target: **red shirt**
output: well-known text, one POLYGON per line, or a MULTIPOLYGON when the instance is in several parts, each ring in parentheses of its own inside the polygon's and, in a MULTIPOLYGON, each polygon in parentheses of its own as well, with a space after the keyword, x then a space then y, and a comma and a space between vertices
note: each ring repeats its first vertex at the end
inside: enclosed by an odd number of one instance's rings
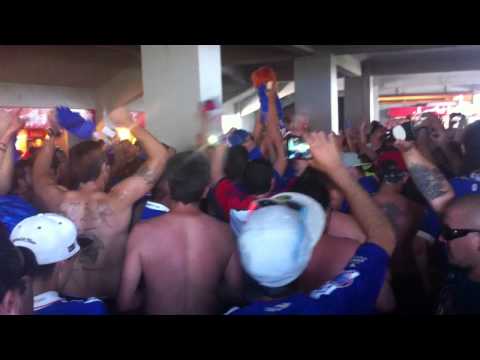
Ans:
POLYGON ((252 202, 256 200, 256 197, 252 195, 249 195, 241 191, 230 179, 224 178, 217 183, 214 189, 214 197, 216 202, 222 213, 225 220, 229 221, 230 210, 248 210, 252 202))

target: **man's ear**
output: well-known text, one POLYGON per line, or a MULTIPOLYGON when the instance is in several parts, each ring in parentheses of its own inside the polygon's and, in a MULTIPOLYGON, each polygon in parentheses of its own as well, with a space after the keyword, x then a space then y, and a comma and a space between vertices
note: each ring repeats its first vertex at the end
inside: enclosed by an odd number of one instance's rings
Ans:
POLYGON ((20 314, 21 304, 21 299, 19 294, 17 290, 8 290, 5 294, 3 300, 0 305, 0 314, 9 315, 18 315, 20 314))

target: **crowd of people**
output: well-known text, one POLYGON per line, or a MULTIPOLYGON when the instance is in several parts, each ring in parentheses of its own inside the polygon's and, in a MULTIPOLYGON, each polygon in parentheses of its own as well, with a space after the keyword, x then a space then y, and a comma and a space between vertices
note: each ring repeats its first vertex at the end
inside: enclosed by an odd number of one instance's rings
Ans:
POLYGON ((56 138, 63 132, 54 109, 49 121, 48 139, 28 160, 15 159, 15 137, 24 124, 14 113, 0 112, 0 314, 71 315, 139 314, 265 315, 321 314, 480 314, 480 255, 480 141, 480 123, 445 124, 434 112, 406 122, 414 135, 407 139, 395 139, 390 128, 374 120, 336 134, 312 130, 302 115, 281 123, 278 119, 275 84, 267 90, 268 112, 257 118, 253 132, 233 128, 216 144, 207 143, 207 133, 200 133, 190 151, 178 152, 135 123, 125 107, 115 109, 107 116, 115 127, 128 128, 138 142, 134 145, 128 141, 83 140, 66 152, 56 147, 56 138), (284 142, 292 135, 304 140, 309 148, 309 156, 290 157, 284 142))

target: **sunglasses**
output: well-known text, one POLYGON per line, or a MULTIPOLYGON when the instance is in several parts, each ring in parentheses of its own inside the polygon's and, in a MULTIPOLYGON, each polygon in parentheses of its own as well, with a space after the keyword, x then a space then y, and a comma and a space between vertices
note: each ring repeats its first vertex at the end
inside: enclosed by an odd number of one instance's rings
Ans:
POLYGON ((459 238, 463 237, 471 233, 480 233, 480 230, 468 229, 453 229, 446 225, 443 225, 441 234, 444 239, 448 242, 453 240, 459 238))

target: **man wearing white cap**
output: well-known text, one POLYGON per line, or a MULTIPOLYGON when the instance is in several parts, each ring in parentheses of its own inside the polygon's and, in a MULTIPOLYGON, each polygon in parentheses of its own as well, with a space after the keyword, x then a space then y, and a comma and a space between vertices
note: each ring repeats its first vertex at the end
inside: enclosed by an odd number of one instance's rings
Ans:
POLYGON ((326 216, 324 210, 317 202, 305 195, 294 193, 286 193, 277 195, 272 198, 258 201, 256 207, 239 231, 238 246, 243 267, 248 275, 262 292, 257 301, 243 308, 235 308, 226 313, 235 315, 340 314, 365 314, 374 313, 377 298, 384 282, 390 256, 395 246, 395 237, 393 229, 388 220, 363 189, 352 179, 343 163, 333 135, 320 132, 306 137, 310 145, 313 158, 311 166, 328 174, 345 195, 351 205, 353 214, 367 236, 367 243, 361 246, 343 272, 333 280, 308 295, 295 293, 295 282, 307 267, 316 243, 321 239, 326 223, 326 216))
POLYGON ((59 292, 61 292, 71 275, 76 256, 80 249, 77 239, 77 231, 73 222, 62 216, 55 214, 40 214, 28 218, 17 224, 10 235, 10 239, 21 251, 25 261, 33 265, 32 275, 33 279, 34 305, 34 313, 42 315, 100 315, 106 313, 105 305, 101 300, 94 298, 69 301, 59 296, 59 292))

